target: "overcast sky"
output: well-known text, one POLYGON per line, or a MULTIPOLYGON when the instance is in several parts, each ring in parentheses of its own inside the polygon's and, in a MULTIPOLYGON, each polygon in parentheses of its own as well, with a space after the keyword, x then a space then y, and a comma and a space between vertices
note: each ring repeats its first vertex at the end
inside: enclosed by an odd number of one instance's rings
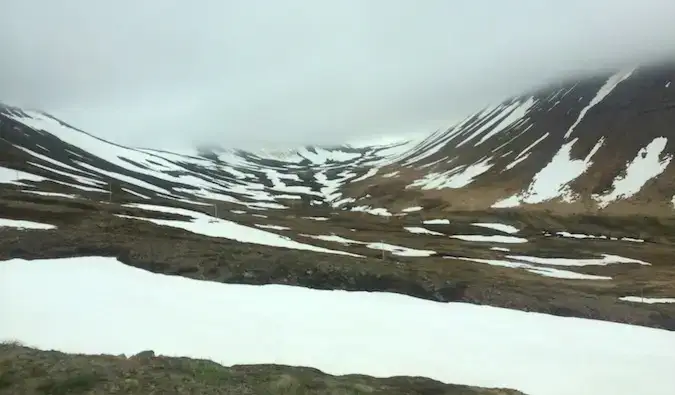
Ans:
POLYGON ((675 1, 671 0, 275 0, 112 0, 2 0, 0 30, 0 102, 35 105, 89 132, 120 143, 169 149, 206 142, 243 147, 278 147, 309 143, 324 144, 383 134, 427 133, 449 125, 476 109, 556 77, 675 53, 675 1))

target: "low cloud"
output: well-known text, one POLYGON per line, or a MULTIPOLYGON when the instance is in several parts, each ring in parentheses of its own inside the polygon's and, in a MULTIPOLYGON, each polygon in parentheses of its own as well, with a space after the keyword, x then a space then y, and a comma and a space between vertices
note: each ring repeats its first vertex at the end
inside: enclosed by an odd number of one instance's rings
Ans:
POLYGON ((675 55, 674 1, 666 0, 575 0, 559 1, 429 0, 418 2, 398 0, 284 1, 192 1, 162 0, 99 2, 83 0, 3 0, 3 21, 0 25, 0 101, 40 107, 74 125, 105 138, 124 144, 176 149, 207 143, 233 147, 286 147, 301 144, 332 144, 376 135, 426 133, 446 127, 480 107, 554 79, 675 55))

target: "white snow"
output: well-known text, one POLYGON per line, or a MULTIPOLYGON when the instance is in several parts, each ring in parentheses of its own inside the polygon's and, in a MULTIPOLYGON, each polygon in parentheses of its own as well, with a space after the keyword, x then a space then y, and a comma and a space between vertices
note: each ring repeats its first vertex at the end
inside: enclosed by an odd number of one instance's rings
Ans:
POLYGON ((303 219, 307 219, 317 221, 327 221, 330 219, 326 217, 313 217, 309 216, 311 217, 302 217, 303 219))
POLYGON ((78 195, 53 192, 38 191, 32 190, 21 190, 22 192, 40 195, 45 196, 60 197, 69 198, 73 199, 78 197, 76 196, 78 195))
POLYGON ((56 226, 49 224, 35 222, 23 220, 17 220, 0 218, 0 227, 9 227, 23 229, 33 229, 42 230, 55 229, 56 226))
POLYGON ((606 254, 602 254, 602 258, 578 259, 580 258, 548 258, 525 256, 507 256, 511 259, 524 261, 532 263, 559 266, 581 266, 598 265, 603 266, 611 264, 626 263, 637 263, 641 265, 650 265, 650 263, 635 259, 628 258, 615 255, 606 254))
POLYGON ((274 225, 270 224, 254 224, 256 227, 264 229, 279 230, 290 230, 290 228, 285 226, 274 225))
POLYGON ((507 252, 511 250, 509 248, 501 247, 492 247, 489 249, 496 251, 507 252))
POLYGON ((373 208, 369 206, 356 206, 350 209, 350 211, 367 213, 372 215, 383 216, 387 217, 392 216, 392 212, 391 214, 387 209, 383 208, 373 208))
POLYGON ((327 253, 352 256, 359 256, 347 252, 323 248, 294 241, 287 237, 238 224, 234 222, 214 217, 195 211, 177 208, 143 204, 127 204, 123 206, 162 212, 172 213, 192 217, 191 221, 168 220, 121 215, 117 216, 148 221, 159 225, 180 228, 193 233, 214 237, 220 237, 247 243, 327 253))
POLYGON ((611 76, 606 82, 598 91, 594 97, 585 108, 581 110, 577 119, 571 127, 569 128, 564 137, 566 139, 571 135, 573 131, 590 109, 599 103, 611 93, 616 87, 620 83, 631 76, 634 70, 632 68, 631 70, 619 72, 611 76))
POLYGON ((503 267, 524 269, 529 272, 541 275, 542 276, 563 279, 588 280, 611 280, 611 277, 585 274, 571 271, 533 265, 534 264, 503 259, 487 259, 463 257, 448 257, 446 258, 460 259, 480 263, 503 267))
POLYGON ((31 181, 38 182, 42 181, 47 180, 46 178, 29 173, 14 169, 10 169, 0 166, 0 183, 9 183, 13 184, 22 185, 21 180, 31 181))
POLYGON ((519 232, 519 229, 511 225, 498 223, 472 223, 473 226, 483 227, 492 229, 511 234, 519 232))
MULTIPOLYGON (((588 155, 583 159, 571 159, 571 152, 572 146, 577 142, 576 138, 567 143, 563 144, 559 150, 548 164, 534 176, 533 180, 526 191, 516 198, 519 200, 529 204, 535 204, 561 197, 568 202, 572 201, 573 197, 573 193, 569 189, 568 184, 585 172, 592 163, 591 159, 600 148, 604 142, 604 136, 595 145, 588 155)), ((505 207, 506 203, 512 203, 513 197, 495 204, 496 207, 505 207)))
MULTIPOLYGON (((645 241, 642 239, 635 238, 629 237, 623 237, 619 238, 615 237, 610 237, 603 235, 592 235, 586 234, 572 233, 565 231, 561 231, 554 233, 561 237, 569 238, 582 239, 602 239, 627 241, 631 242, 642 243, 645 241)), ((551 234, 544 234, 547 236, 551 236, 551 234)))
POLYGON ((516 159, 525 156, 529 155, 530 152, 532 148, 533 148, 547 137, 550 135, 547 131, 546 133, 540 137, 520 152, 516 158, 516 159))
POLYGON ((428 173, 423 177, 414 181, 406 188, 417 187, 421 187, 422 190, 452 188, 455 189, 464 187, 472 183, 475 178, 488 171, 494 165, 490 163, 491 158, 487 157, 479 161, 468 166, 460 166, 441 173, 434 172, 428 173))
POLYGON ((436 225, 450 224, 450 221, 447 219, 433 219, 429 220, 425 220, 424 219, 423 224, 436 225))
POLYGON ((675 298, 645 298, 637 296, 627 296, 619 298, 622 301, 632 302, 637 303, 658 304, 675 303, 675 298))
POLYGON ((406 213, 408 213, 420 211, 424 208, 420 206, 413 206, 415 207, 410 207, 402 209, 401 212, 406 213))
POLYGON ((510 163, 506 166, 504 168, 501 172, 507 171, 512 169, 520 163, 527 159, 529 157, 529 153, 519 158, 517 158, 510 163))
POLYGON ((422 227, 404 227, 404 229, 411 233, 416 234, 423 234, 436 235, 445 236, 445 234, 443 233, 432 231, 422 227))
POLYGON ((311 238, 324 241, 337 242, 345 245, 352 244, 363 244, 362 242, 350 239, 344 238, 340 236, 332 234, 333 235, 319 235, 299 234, 302 236, 311 238))
POLYGON ((509 197, 502 200, 498 201, 491 206, 491 208, 511 208, 516 207, 520 205, 520 200, 517 195, 514 195, 509 197))
POLYGON ((412 257, 427 257, 435 254, 437 252, 430 250, 419 250, 411 248, 379 242, 368 242, 349 239, 336 235, 321 235, 299 234, 302 236, 320 240, 340 243, 344 245, 353 244, 360 244, 364 245, 368 248, 373 249, 388 251, 394 255, 412 257))
POLYGON ((357 182, 362 181, 373 176, 377 174, 378 170, 378 168, 370 168, 366 173, 361 176, 354 179, 350 180, 350 182, 357 182))
POLYGON ((530 109, 536 102, 535 97, 531 97, 521 103, 515 108, 498 124, 489 132, 484 135, 474 146, 478 146, 500 132, 512 126, 522 119, 526 115, 530 109))
POLYGON ((530 395, 633 395, 637 394, 670 395, 675 384, 672 368, 675 364, 675 332, 630 325, 525 312, 470 304, 433 302, 392 293, 325 291, 278 285, 257 286, 216 283, 155 274, 121 264, 113 258, 86 257, 55 260, 13 260, 0 263, 0 289, 4 303, 0 304, 0 340, 17 340, 34 347, 73 353, 127 355, 150 349, 161 355, 210 359, 225 365, 269 363, 314 367, 335 375, 364 374, 380 377, 405 375, 429 377, 443 382, 490 387, 514 388, 530 395), (213 305, 227 307, 227 314, 213 314, 213 305))
POLYGON ((593 194, 593 199, 597 201, 599 207, 604 208, 612 202, 621 199, 626 199, 631 197, 638 193, 649 180, 663 173, 672 160, 672 155, 668 155, 661 159, 661 157, 666 147, 668 141, 666 137, 657 137, 644 148, 642 148, 631 162, 627 164, 624 176, 615 178, 612 185, 611 191, 603 195, 593 194))
POLYGON ((432 250, 421 250, 399 246, 381 242, 367 243, 366 247, 373 249, 388 251, 394 255, 410 257, 427 257, 435 254, 436 252, 432 250))
POLYGON ((146 200, 150 200, 151 198, 147 196, 127 188, 120 188, 124 191, 128 193, 146 200))
POLYGON ((502 243, 512 244, 517 243, 526 243, 528 240, 524 238, 515 237, 511 236, 493 235, 453 235, 449 237, 467 241, 483 242, 502 243))

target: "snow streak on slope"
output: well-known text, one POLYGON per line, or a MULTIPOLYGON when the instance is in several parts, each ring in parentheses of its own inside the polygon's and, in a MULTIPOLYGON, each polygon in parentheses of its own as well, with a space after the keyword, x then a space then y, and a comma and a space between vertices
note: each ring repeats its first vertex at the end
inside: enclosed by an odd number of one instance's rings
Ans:
POLYGON ((670 163, 672 159, 671 154, 662 159, 661 158, 667 143, 667 138, 663 137, 655 138, 647 147, 640 150, 632 162, 628 163, 625 171, 625 175, 617 178, 613 182, 611 191, 602 195, 592 195, 602 209, 612 202, 620 198, 626 199, 638 193, 643 186, 651 179, 662 173, 670 163))
POLYGON ((633 395, 637 394, 670 395, 675 383, 672 368, 675 364, 675 332, 583 319, 559 317, 469 304, 431 302, 397 294, 366 292, 324 291, 277 285, 258 286, 223 284, 155 274, 121 264, 113 258, 86 257, 55 260, 9 260, 0 263, 0 290, 2 294, 0 340, 18 340, 35 347, 74 353, 134 354, 149 349, 163 355, 211 359, 224 365, 268 363, 315 367, 331 374, 366 374, 378 377, 405 375, 424 376, 450 383, 518 389, 530 395, 633 395), (214 306, 227 306, 227 314, 212 314, 214 306))
POLYGON ((604 142, 604 138, 600 139, 584 159, 571 159, 571 149, 578 139, 576 138, 571 141, 564 144, 549 163, 538 173, 534 177, 533 181, 525 192, 497 202, 491 207, 498 208, 515 207, 521 202, 532 204, 540 203, 557 198, 561 198, 568 203, 574 201, 574 195, 568 184, 585 172, 592 163, 591 160, 593 156, 600 148, 604 142))
POLYGON ((630 77, 634 70, 630 70, 617 73, 610 77, 602 87, 598 91, 595 96, 584 109, 582 109, 576 121, 568 130, 564 137, 566 139, 570 136, 576 127, 581 121, 590 109, 599 103, 610 94, 613 89, 615 89, 618 84, 630 77))

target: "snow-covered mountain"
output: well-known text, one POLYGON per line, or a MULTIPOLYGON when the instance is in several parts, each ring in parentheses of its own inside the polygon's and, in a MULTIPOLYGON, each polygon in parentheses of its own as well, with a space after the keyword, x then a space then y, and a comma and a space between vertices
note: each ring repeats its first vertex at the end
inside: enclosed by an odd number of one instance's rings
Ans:
POLYGON ((14 337, 40 348, 56 348, 67 352, 130 353, 149 348, 168 354, 212 359, 224 363, 275 363, 313 366, 334 374, 423 375, 447 382, 518 389, 532 395, 581 394, 669 394, 675 383, 669 370, 674 364, 675 334, 675 211, 674 198, 675 66, 638 67, 550 86, 484 109, 453 126, 416 140, 334 147, 307 147, 281 152, 204 148, 173 152, 119 146, 78 129, 41 111, 0 106, 0 266, 0 294, 3 298, 0 340, 14 337), (105 314, 120 318, 128 313, 137 327, 117 320, 113 326, 79 300, 88 300, 105 314), (223 305, 222 319, 209 315, 208 303, 223 305), (89 329, 75 339, 73 321, 89 329), (211 329, 229 327, 227 342, 211 329), (232 307, 236 297, 244 299, 254 307, 232 307), (117 342, 104 335, 106 328, 121 334, 117 342), (451 364, 445 358, 451 353, 463 363, 451 364), (561 370, 569 376, 562 383, 555 380, 561 370), (53 297, 31 297, 43 289, 53 297), (181 335, 201 341, 175 342, 181 335), (358 326, 350 325, 349 316, 358 317, 358 326), (354 350, 367 348, 369 359, 354 350), (462 349, 453 339, 469 343, 462 349), (189 278, 166 278, 163 273, 189 278))
POLYGON ((107 190, 110 182, 120 186, 120 194, 171 199, 200 198, 228 201, 265 202, 287 205, 294 200, 307 200, 314 205, 325 204, 338 208, 373 210, 395 213, 415 202, 431 201, 442 210, 481 210, 519 207, 540 208, 562 212, 596 212, 669 216, 674 209, 671 159, 675 149, 669 142, 675 120, 675 72, 675 68, 644 67, 555 86, 486 108, 447 130, 439 131, 423 139, 389 146, 341 147, 331 148, 309 147, 283 152, 249 152, 226 150, 177 153, 121 147, 78 130, 42 112, 3 107, 0 118, 5 167, 19 169, 88 192, 107 190))

